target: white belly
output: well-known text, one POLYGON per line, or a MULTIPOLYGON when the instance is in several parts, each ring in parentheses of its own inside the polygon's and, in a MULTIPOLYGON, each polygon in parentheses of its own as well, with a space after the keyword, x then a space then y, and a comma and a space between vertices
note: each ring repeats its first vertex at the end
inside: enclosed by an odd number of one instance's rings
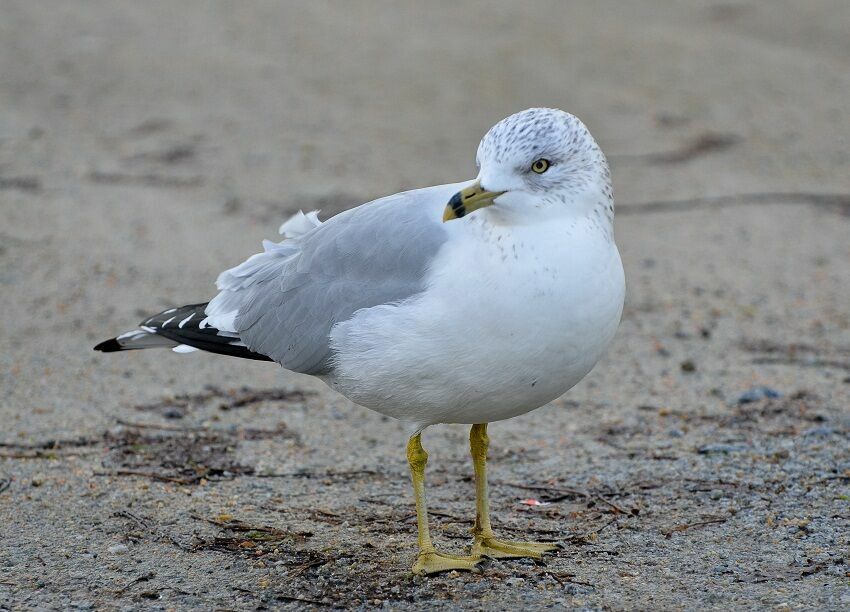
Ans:
POLYGON ((332 330, 332 345, 336 352, 336 368, 325 382, 357 403, 420 427, 438 423, 480 423, 506 419, 533 410, 566 392, 592 369, 612 340, 620 319, 625 291, 622 265, 615 244, 603 232, 581 226, 528 233, 521 227, 503 231, 496 241, 491 230, 486 241, 479 237, 449 242, 438 256, 427 292, 405 302, 362 310, 332 330))

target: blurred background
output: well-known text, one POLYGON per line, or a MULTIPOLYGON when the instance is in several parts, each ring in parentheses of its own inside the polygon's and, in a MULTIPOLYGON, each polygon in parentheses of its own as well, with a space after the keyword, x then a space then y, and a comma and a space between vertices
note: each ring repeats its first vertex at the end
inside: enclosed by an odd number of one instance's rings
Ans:
MULTIPOLYGON (((850 402, 850 5, 844 0, 560 2, 142 2, 1 0, 0 10, 0 488, 0 605, 122 605, 154 598, 176 607, 243 606, 304 600, 359 605, 453 600, 457 605, 588 605, 592 607, 816 606, 834 608, 850 603, 846 582, 848 406, 850 402), (495 484, 493 506, 503 525, 573 543, 546 569, 520 563, 491 570, 512 584, 470 576, 411 583, 407 577, 414 539, 401 427, 272 365, 152 351, 117 355, 94 354, 92 344, 132 327, 149 312, 211 298, 216 274, 252 255, 290 213, 321 208, 323 217, 394 191, 472 178, 477 141, 499 119, 530 106, 556 106, 580 116, 610 158, 618 206, 617 235, 630 287, 623 322, 611 354, 573 392, 544 409, 492 428, 496 481, 577 488, 588 492, 539 509, 517 500, 540 493, 495 484), (257 521, 296 533, 272 555, 246 558, 239 548, 201 546, 235 531, 190 518, 192 514, 257 521), (257 478, 263 473, 308 475, 291 480, 257 478), (598 493, 621 508, 588 504, 598 493)), ((435 464, 432 509, 471 519, 464 429, 444 426, 425 436, 435 464)), ((468 524, 443 518, 437 536, 461 547, 468 524)))

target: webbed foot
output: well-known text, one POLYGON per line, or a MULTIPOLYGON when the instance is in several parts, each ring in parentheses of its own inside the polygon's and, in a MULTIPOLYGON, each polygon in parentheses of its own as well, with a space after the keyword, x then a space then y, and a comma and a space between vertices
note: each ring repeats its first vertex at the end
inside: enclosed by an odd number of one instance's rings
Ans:
POLYGON ((479 573, 483 570, 481 566, 487 561, 479 556, 458 556, 441 553, 434 551, 420 552, 412 571, 417 574, 434 574, 456 570, 459 571, 468 571, 479 573))
POLYGON ((471 551, 473 556, 483 556, 497 559, 512 558, 540 558, 546 553, 553 552, 561 547, 554 543, 544 543, 500 540, 491 536, 476 536, 471 551))

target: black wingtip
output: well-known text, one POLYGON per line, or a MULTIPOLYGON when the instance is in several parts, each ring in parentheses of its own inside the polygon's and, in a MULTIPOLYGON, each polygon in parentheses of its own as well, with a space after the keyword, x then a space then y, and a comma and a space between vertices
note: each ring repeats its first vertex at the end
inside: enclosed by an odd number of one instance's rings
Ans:
POLYGON ((102 342, 94 347, 94 351, 109 352, 114 352, 122 350, 122 346, 118 342, 116 338, 113 338, 102 342))

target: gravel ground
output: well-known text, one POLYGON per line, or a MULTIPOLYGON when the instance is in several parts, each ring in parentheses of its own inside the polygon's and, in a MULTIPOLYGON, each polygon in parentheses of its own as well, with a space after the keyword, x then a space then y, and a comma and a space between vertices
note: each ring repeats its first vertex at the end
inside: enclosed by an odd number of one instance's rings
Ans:
MULTIPOLYGON (((847 102, 850 97, 850 4, 836 1, 431 3, 408 9, 387 3, 4 1, 0 28, 0 609, 246 609, 313 606, 488 609, 549 606, 597 609, 847 609, 850 605, 850 172, 847 102), (260 363, 150 351, 113 356, 93 353, 91 345, 161 308, 210 298, 216 272, 245 258, 294 210, 320 208, 328 215, 384 193, 471 177, 477 140, 495 120, 533 104, 563 107, 583 117, 611 159, 618 202, 617 233, 630 287, 616 345, 589 377, 563 398, 529 415, 491 426, 492 509, 499 533, 561 542, 564 549, 544 561, 492 562, 483 574, 413 578, 415 525, 400 425, 336 396, 316 381, 260 363)), ((438 544, 460 552, 468 543, 474 505, 465 427, 443 426, 425 432, 432 525, 438 544)))

